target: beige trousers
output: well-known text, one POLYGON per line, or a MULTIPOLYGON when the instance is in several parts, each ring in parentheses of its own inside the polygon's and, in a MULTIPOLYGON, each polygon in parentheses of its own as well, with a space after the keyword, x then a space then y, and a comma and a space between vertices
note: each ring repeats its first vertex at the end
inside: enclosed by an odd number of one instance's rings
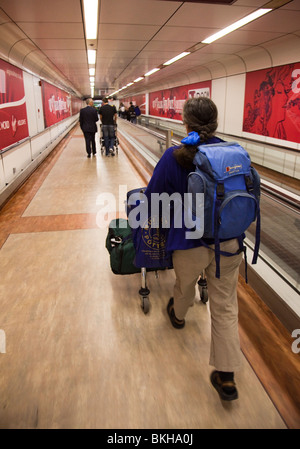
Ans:
MULTIPOLYGON (((199 276, 204 269, 208 286, 208 294, 211 317, 211 338, 210 357, 209 364, 213 366, 220 371, 237 371, 241 366, 241 354, 238 330, 238 319, 237 286, 239 272, 239 268, 242 258, 242 254, 230 257, 220 256, 220 279, 215 277, 216 266, 215 262, 214 251, 203 246, 186 250, 178 250, 173 252, 173 264, 176 276, 176 280, 174 288, 174 308, 175 314, 178 319, 184 319, 190 306, 194 304, 195 296, 195 287, 199 276)), ((221 250, 233 253, 238 250, 238 241, 235 239, 221 243, 221 250)))

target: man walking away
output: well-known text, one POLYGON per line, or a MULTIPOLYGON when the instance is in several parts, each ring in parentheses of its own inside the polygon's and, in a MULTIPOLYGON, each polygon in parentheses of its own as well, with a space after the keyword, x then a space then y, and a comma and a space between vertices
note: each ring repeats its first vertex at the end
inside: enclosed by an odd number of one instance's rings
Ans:
POLYGON ((79 119, 80 127, 83 132, 85 140, 86 146, 87 157, 90 158, 91 156, 91 151, 95 156, 96 152, 95 134, 97 131, 97 127, 96 123, 99 120, 97 111, 94 106, 93 98, 88 98, 86 101, 87 106, 81 109, 79 119))
POLYGON ((100 117, 102 124, 102 131, 104 139, 104 143, 106 151, 106 156, 109 156, 110 152, 114 157, 114 151, 115 131, 115 127, 117 120, 117 111, 115 105, 108 105, 108 99, 104 97, 103 103, 99 111, 100 117))
POLYGON ((132 123, 136 124, 137 120, 136 118, 136 114, 135 107, 132 102, 130 102, 130 106, 128 110, 130 121, 132 123))

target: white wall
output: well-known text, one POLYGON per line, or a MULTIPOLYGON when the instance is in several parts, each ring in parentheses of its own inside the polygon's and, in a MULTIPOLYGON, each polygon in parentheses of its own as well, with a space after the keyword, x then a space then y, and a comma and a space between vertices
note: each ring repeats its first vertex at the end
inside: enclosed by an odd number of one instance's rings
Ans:
POLYGON ((225 116, 226 94, 226 89, 227 79, 225 78, 219 78, 221 79, 212 80, 212 99, 216 105, 218 110, 218 131, 223 133, 224 132, 225 122, 225 116))
POLYGON ((9 184, 29 165, 32 160, 31 158, 31 154, 30 141, 26 141, 26 142, 15 148, 3 154, 2 157, 4 170, 4 174, 5 184, 9 184))
POLYGON ((32 136, 38 133, 37 121, 35 117, 35 104, 34 95, 33 80, 33 76, 27 72, 23 72, 23 76, 25 93, 26 109, 28 126, 29 136, 32 136))
POLYGON ((37 131, 38 133, 43 131, 45 127, 44 120, 43 110, 42 95, 42 89, 40 85, 40 81, 38 78, 34 77, 33 78, 34 99, 35 103, 35 117, 37 124, 37 131))
POLYGON ((245 74, 240 74, 242 75, 238 75, 227 77, 225 99, 225 112, 224 133, 232 135, 241 136, 242 129, 243 123, 244 103, 245 87, 245 74))
POLYGON ((44 120, 42 98, 42 89, 40 85, 40 79, 26 72, 23 72, 24 85, 25 91, 26 106, 29 132, 29 136, 33 136, 41 132, 45 129, 44 120))

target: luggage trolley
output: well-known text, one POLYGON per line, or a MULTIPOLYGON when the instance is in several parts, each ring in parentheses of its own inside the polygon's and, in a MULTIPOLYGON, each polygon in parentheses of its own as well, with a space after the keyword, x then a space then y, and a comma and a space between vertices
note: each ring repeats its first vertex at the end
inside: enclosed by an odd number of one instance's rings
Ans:
MULTIPOLYGON (((139 291, 140 298, 141 302, 141 308, 146 315, 150 309, 150 301, 149 299, 150 291, 147 285, 147 270, 144 266, 141 269, 141 287, 139 291)), ((203 304, 207 303, 208 299, 207 280, 205 276, 205 271, 203 270, 197 282, 200 296, 200 300, 203 304)), ((147 187, 132 190, 127 193, 126 209, 127 217, 131 209, 130 205, 131 206, 135 206, 137 201, 130 202, 130 195, 134 193, 138 194, 139 193, 143 194, 147 187)), ((156 278, 158 278, 158 270, 152 269, 148 269, 148 271, 155 271, 156 278)))
POLYGON ((200 299, 205 305, 208 301, 208 295, 207 284, 207 280, 205 276, 205 270, 203 270, 197 282, 200 296, 200 299))
MULTIPOLYGON (((103 134, 102 129, 102 124, 100 124, 100 142, 101 152, 102 156, 104 154, 106 150, 105 147, 105 143, 103 134)), ((114 141, 114 146, 113 151, 114 149, 115 154, 118 154, 118 149, 119 141, 117 135, 117 124, 115 124, 114 127, 114 136, 115 134, 114 141)))
MULTIPOLYGON (((141 307, 144 313, 146 314, 149 312, 150 308, 150 302, 149 297, 150 291, 147 285, 147 270, 144 266, 141 269, 141 287, 139 291, 139 293, 141 301, 141 307)), ((127 193, 127 202, 126 200, 125 205, 127 216, 128 216, 131 209, 131 206, 136 206, 136 201, 130 202, 130 196, 133 194, 143 194, 146 189, 146 187, 142 187, 144 188, 140 188, 132 190, 127 193)), ((158 277, 157 270, 156 272, 156 277, 158 277)))

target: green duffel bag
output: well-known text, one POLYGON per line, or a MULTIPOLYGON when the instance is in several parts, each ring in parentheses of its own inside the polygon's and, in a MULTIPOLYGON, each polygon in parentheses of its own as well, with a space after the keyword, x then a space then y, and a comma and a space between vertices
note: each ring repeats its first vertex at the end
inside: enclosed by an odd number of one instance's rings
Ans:
POLYGON ((142 270, 134 265, 135 251, 133 243, 131 229, 127 219, 117 218, 119 219, 113 219, 110 223, 108 233, 106 240, 106 247, 110 255, 110 263, 111 269, 114 274, 123 275, 138 273, 142 270))

